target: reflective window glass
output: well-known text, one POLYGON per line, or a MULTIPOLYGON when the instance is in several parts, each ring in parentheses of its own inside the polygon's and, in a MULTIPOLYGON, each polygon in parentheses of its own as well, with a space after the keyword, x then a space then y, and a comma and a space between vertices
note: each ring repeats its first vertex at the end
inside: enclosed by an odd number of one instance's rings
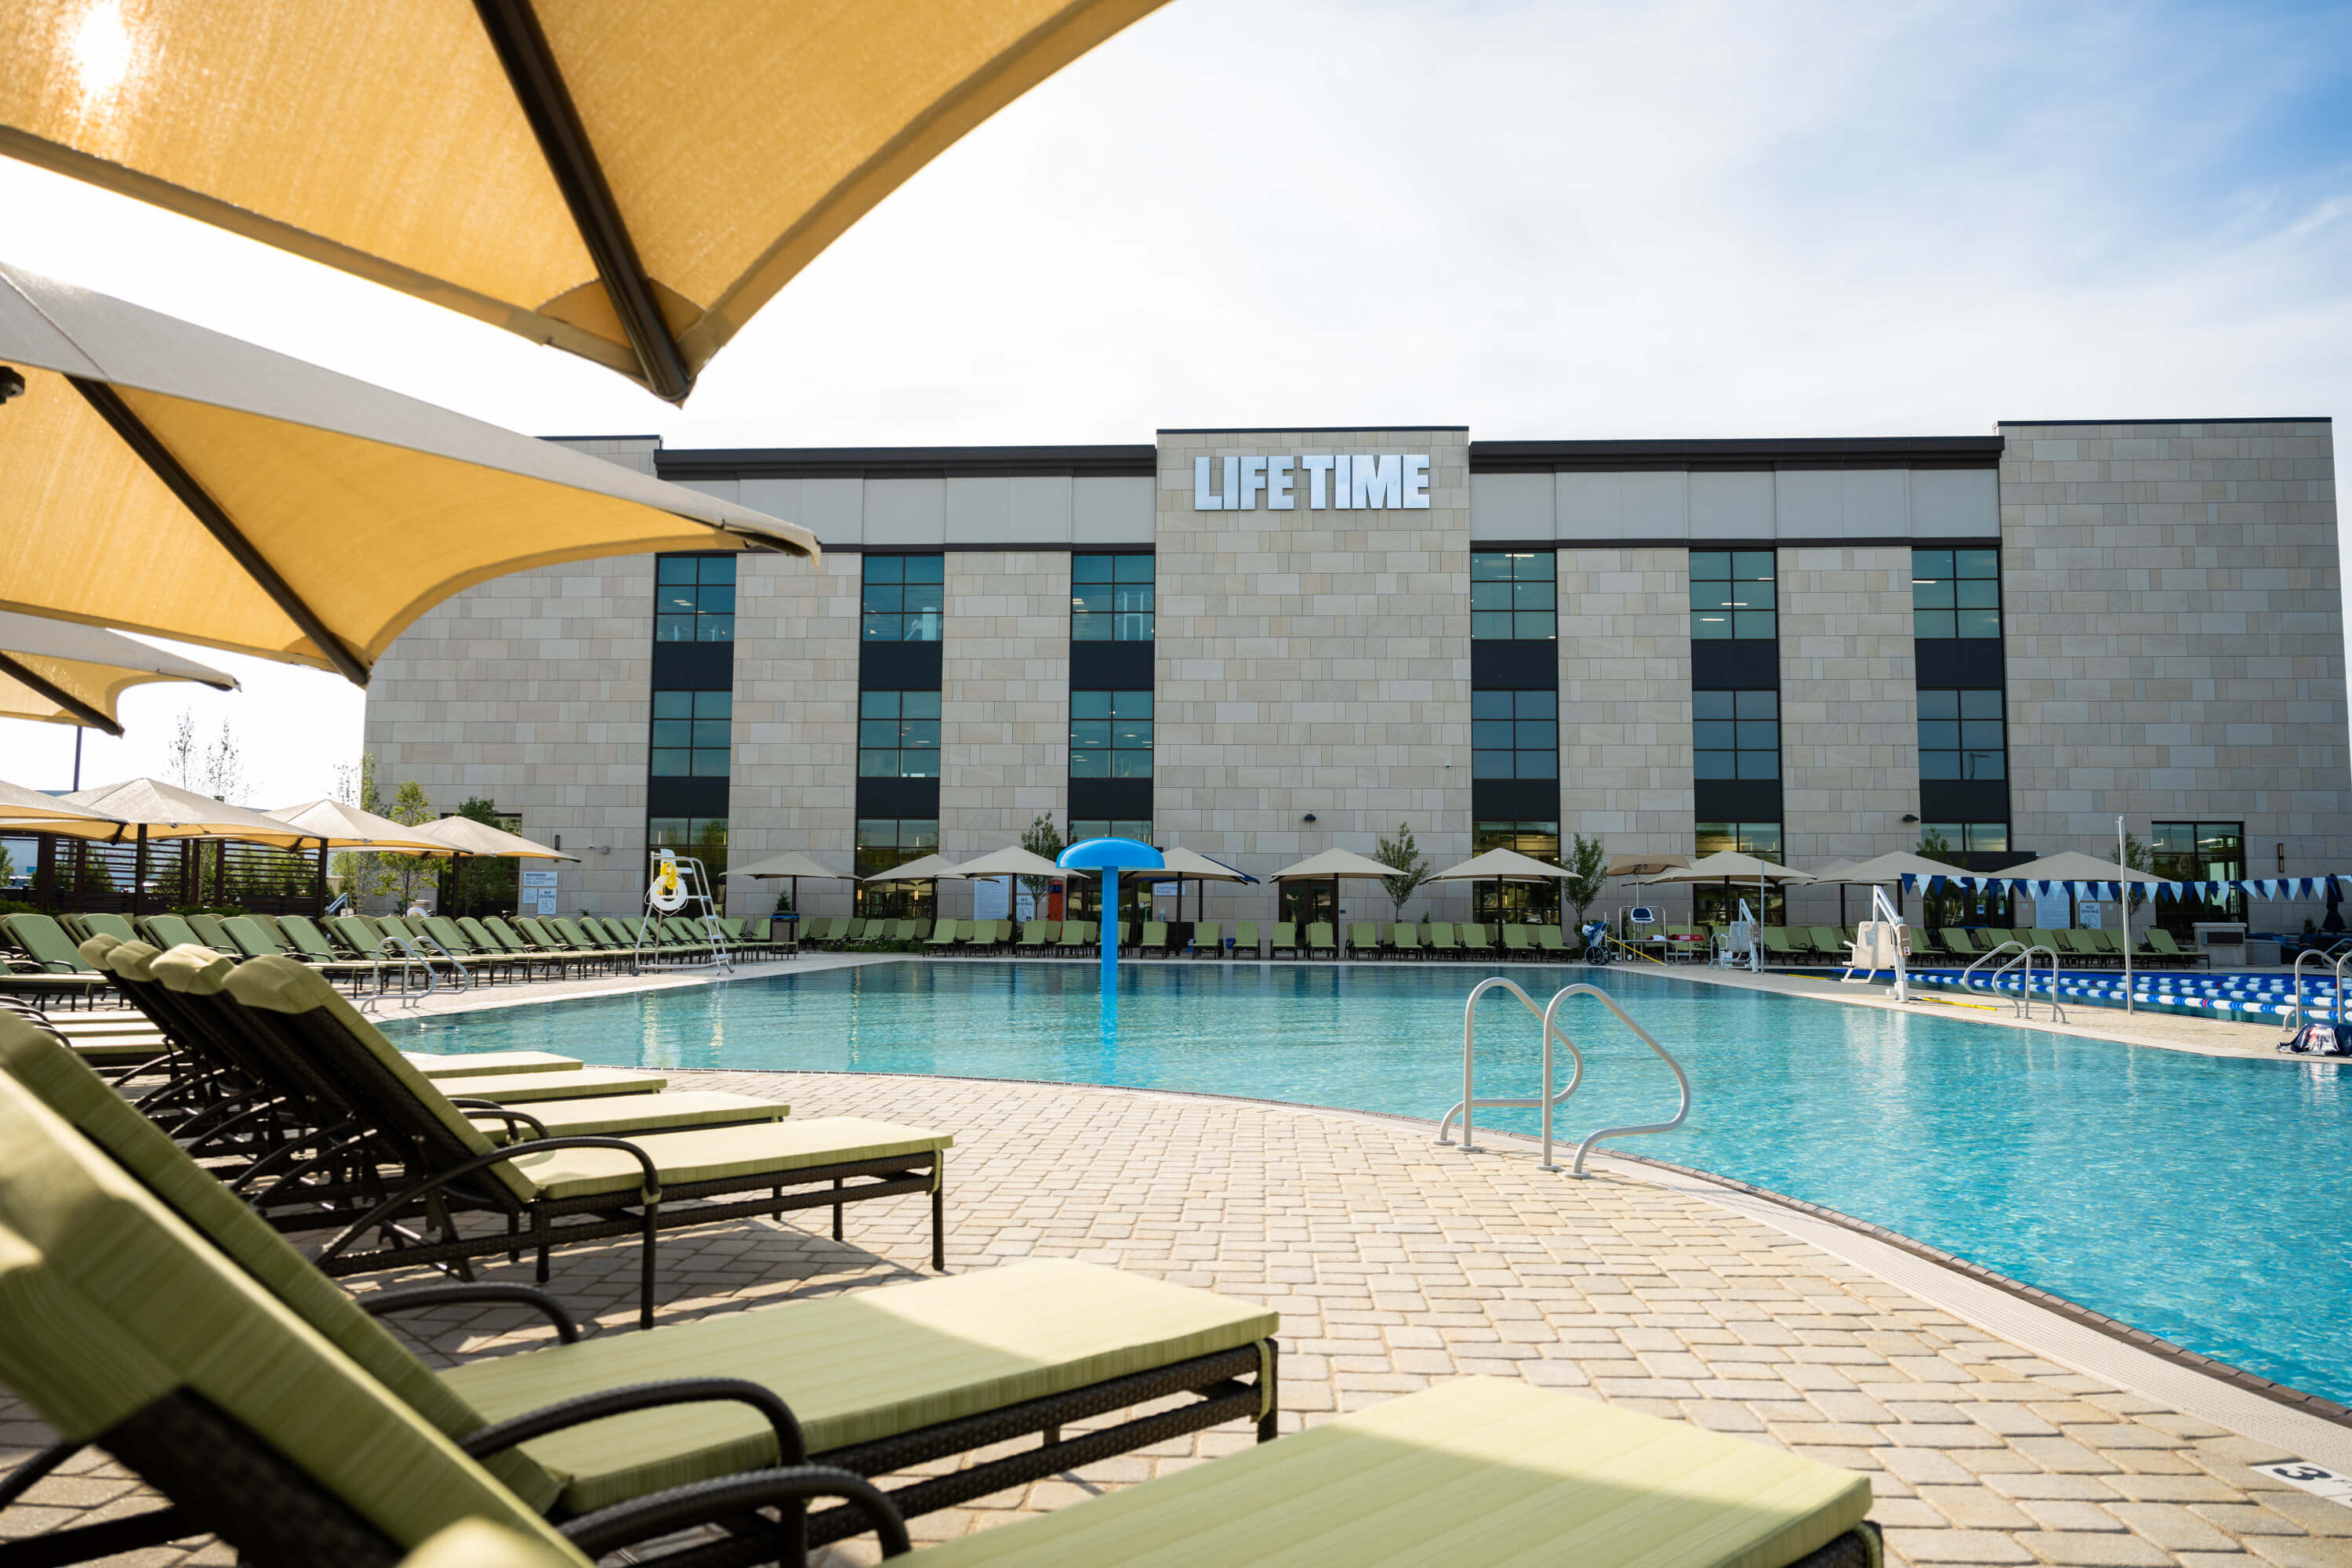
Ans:
POLYGON ((1918 549, 1911 552, 1915 638, 1931 640, 1958 638, 1996 640, 2000 637, 2000 596, 1999 551, 1987 549, 1939 550, 1918 549))
POLYGON ((1705 690, 1693 692, 1694 773, 1698 779, 1771 780, 1780 776, 1778 691, 1765 689, 1745 689, 1736 691, 1705 690))
POLYGON ((1471 632, 1474 640, 1553 640, 1557 635, 1556 593, 1557 552, 1541 550, 1520 552, 1473 552, 1470 587, 1471 632))

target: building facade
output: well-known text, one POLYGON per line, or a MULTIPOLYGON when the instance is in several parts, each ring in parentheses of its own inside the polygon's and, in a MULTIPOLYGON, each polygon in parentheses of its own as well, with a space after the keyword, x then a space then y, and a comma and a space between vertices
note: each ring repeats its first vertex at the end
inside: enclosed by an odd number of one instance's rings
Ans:
MULTIPOLYGON (((788 848, 868 873, 936 850, 959 859, 1013 843, 1041 816, 1073 837, 1111 831, 1194 849, 1259 876, 1333 845, 1366 851, 1403 826, 1439 867, 1498 843, 1552 859, 1579 834, 1618 854, 1744 849, 1802 868, 1917 847, 1986 870, 2066 848, 2114 858, 2117 817, 2173 876, 2264 877, 2344 869, 2352 809, 2331 426, 2320 419, 2004 424, 1991 436, 1920 439, 1478 442, 1463 427, 1166 431, 1137 447, 667 450, 649 437, 575 444, 813 529, 823 562, 722 553, 551 566, 472 588, 424 616, 377 665, 365 731, 383 780, 417 779, 438 807, 482 795, 582 861, 561 868, 562 908, 634 909, 650 845, 687 846, 738 865, 788 848)), ((1407 918, 1491 918, 1528 891, 1439 884, 1415 897, 1407 918)), ((1185 917, 1272 917, 1265 888, 1188 891, 1185 917)), ((803 882, 799 907, 821 914, 931 894, 803 882)), ((1391 919, 1383 893, 1351 883, 1340 900, 1349 918, 1391 919)), ((966 916, 993 891, 946 883, 936 912, 966 916)), ((1834 889, 1798 889, 1790 917, 1830 920, 1834 889)), ((2315 910, 2263 908, 2253 923, 2292 929, 2315 910)), ((765 913, 769 887, 737 886, 736 909, 765 913)))

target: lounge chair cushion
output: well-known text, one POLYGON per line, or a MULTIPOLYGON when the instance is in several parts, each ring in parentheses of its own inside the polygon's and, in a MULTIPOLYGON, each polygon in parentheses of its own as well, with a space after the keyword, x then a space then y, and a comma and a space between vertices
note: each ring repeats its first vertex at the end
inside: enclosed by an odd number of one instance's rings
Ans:
POLYGON ((456 1056, 405 1052, 401 1054, 430 1079, 443 1081, 477 1076, 579 1071, 583 1066, 578 1059, 545 1052, 520 1050, 474 1053, 456 1056))
MULTIPOLYGON (((548 1102, 501 1099, 498 1103, 515 1106, 544 1126, 550 1137, 582 1134, 632 1137, 654 1131, 776 1122, 790 1112, 787 1104, 725 1091, 684 1090, 646 1095, 610 1096, 548 1102)), ((496 1143, 539 1137, 526 1127, 513 1126, 488 1114, 468 1110, 466 1114, 496 1143)))
MULTIPOLYGON (((640 1136, 630 1141, 654 1159, 667 1184, 682 1185, 839 1163, 849 1158, 878 1160, 933 1153, 952 1145, 950 1134, 852 1117, 835 1117, 640 1136)), ((643 1183, 643 1166, 623 1151, 577 1147, 521 1155, 505 1164, 530 1185, 526 1196, 561 1200, 596 1194, 635 1193, 643 1183)))
POLYGON ((398 1404, 341 1352, 246 1276, 228 1268, 180 1220, 14 1079, 0 1079, 0 1317, 13 1327, 0 1341, 0 1377, 69 1439, 91 1439, 163 1397, 187 1389, 268 1443, 399 1545, 415 1544, 465 1517, 481 1516, 543 1542, 561 1537, 462 1454, 419 1414, 398 1404))
POLYGON ((400 1568, 586 1568, 588 1560, 575 1552, 562 1552, 477 1519, 468 1519, 438 1532, 401 1561, 400 1568))
MULTIPOLYGON (((484 1358, 443 1373, 447 1386, 489 1420, 503 1419, 587 1388, 697 1375, 748 1378, 778 1390, 795 1412, 812 1454, 867 1441, 1271 1338, 1279 1313, 1246 1302, 1072 1260, 1045 1260, 792 1303, 776 1310, 730 1314, 642 1334, 612 1334, 519 1355, 484 1358)), ((531 1458, 568 1481, 565 1504, 583 1510, 647 1491, 774 1462, 772 1435, 755 1412, 734 1406, 693 1405, 630 1414, 527 1443, 531 1458)))
POLYGON ((1028 1568, 1202 1563, 1402 1564, 1449 1562, 1706 1565, 1710 1568, 1780 1568, 1855 1528, 1871 1504, 1867 1478, 1765 1446, 1502 1379, 1462 1378, 1140 1486, 924 1549, 929 1568, 1013 1562, 1028 1568))

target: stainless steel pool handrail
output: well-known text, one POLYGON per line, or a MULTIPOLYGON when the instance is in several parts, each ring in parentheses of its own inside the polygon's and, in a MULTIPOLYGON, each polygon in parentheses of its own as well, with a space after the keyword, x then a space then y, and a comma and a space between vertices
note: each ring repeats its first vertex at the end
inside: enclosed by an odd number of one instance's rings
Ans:
MULTIPOLYGON (((2024 944, 2011 939, 2004 941, 1979 956, 1964 969, 1958 982, 1959 987, 1964 990, 1977 989, 1971 979, 1979 968, 2012 949, 2022 950, 2024 944)), ((1989 985, 1987 991, 1993 991, 1989 985)))
POLYGON ((1447 1133, 1457 1113, 1463 1120, 1463 1151, 1479 1152, 1472 1142, 1474 1108, 1541 1108, 1542 1170, 1559 1172, 1553 1158, 1553 1110, 1580 1086, 1585 1069, 1580 1051, 1556 1022, 1559 1010, 1569 998, 1589 994, 1603 1004, 1667 1065, 1677 1081, 1680 1100, 1675 1116, 1668 1121, 1603 1128, 1590 1134, 1580 1142, 1570 1174, 1581 1178, 1589 1152, 1602 1139, 1661 1133, 1675 1130, 1686 1120, 1693 1100, 1689 1080, 1676 1059, 1630 1016, 1608 993, 1588 983, 1575 983, 1556 994, 1539 1014, 1543 1029, 1542 1095, 1539 1099, 1479 1100, 1475 1098, 1475 1006, 1485 991, 1499 986, 1510 990, 1531 1013, 1538 1012, 1531 999, 1514 984, 1501 977, 1491 977, 1475 986, 1465 1003, 1464 1100, 1444 1116, 1436 1142, 1451 1142, 1447 1133), (1554 1038, 1568 1048, 1577 1067, 1570 1084, 1556 1096, 1550 1092, 1554 1038))
POLYGON ((1464 1021, 1464 1099, 1444 1115, 1435 1143, 1452 1143, 1449 1131, 1457 1114, 1463 1121, 1461 1150, 1465 1152, 1483 1152, 1473 1141, 1475 1109, 1540 1108, 1542 1114, 1543 1156, 1540 1169, 1558 1172, 1552 1157, 1552 1119, 1554 1108, 1571 1095, 1582 1081, 1583 1063, 1580 1052, 1556 1023, 1556 1011, 1563 999, 1578 990, 1594 990, 1589 985, 1571 986, 1556 994, 1547 1005, 1539 1009, 1525 991, 1509 979, 1496 975, 1479 982, 1465 999, 1464 1021), (1476 1003, 1487 991, 1506 989, 1542 1022, 1542 1094, 1535 1099, 1475 1100, 1474 1051, 1476 1003), (1554 1063, 1553 1040, 1566 1046, 1575 1065, 1569 1085, 1554 1096, 1551 1089, 1554 1063))
POLYGON ((2306 960, 2316 959, 2324 963, 2333 959, 2333 978, 2336 990, 2336 1010, 2338 1021, 2342 1023, 2345 966, 2352 962, 2352 939, 2343 939, 2324 950, 2306 949, 2298 953, 2293 968, 2294 990, 2294 1007, 2287 1023, 2290 1031, 2298 1029, 2305 1023, 2303 987, 2304 965, 2306 960))
POLYGON ((2022 966, 2020 987, 2015 1005, 2017 1016, 2031 1021, 2033 994, 2032 988, 2033 953, 2040 952, 2048 957, 2051 991, 2049 1002, 2054 1022, 2067 1022, 2065 1015, 2057 999, 2056 979, 2058 972, 2055 952, 2044 944, 2021 944, 2021 952, 1993 973, 1992 986, 1997 994, 2000 976, 2012 969, 2022 966))
POLYGON ((438 989, 437 976, 430 961, 409 942, 387 931, 379 935, 377 951, 366 955, 375 966, 375 993, 360 1005, 362 1012, 380 1005, 385 991, 383 972, 384 959, 390 957, 398 964, 400 1005, 414 1006, 438 989), (423 971, 425 984, 423 992, 411 995, 410 973, 412 965, 423 971))

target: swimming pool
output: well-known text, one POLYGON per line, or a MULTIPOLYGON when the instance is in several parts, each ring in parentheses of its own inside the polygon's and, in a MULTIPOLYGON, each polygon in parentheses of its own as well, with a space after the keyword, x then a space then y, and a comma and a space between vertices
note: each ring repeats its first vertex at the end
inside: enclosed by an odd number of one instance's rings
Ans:
MULTIPOLYGON (((1695 1109, 1685 1128, 1621 1147, 1761 1185, 1873 1221, 2263 1376, 2352 1404, 2352 1065, 2219 1058, 1698 984, 1660 976, 1557 968, 1505 970, 1540 1002, 1566 983, 1594 978, 1680 1058, 1694 1083, 1695 1109)), ((386 1027, 418 1049, 557 1049, 601 1065, 967 1075, 1212 1092, 1435 1118, 1459 1098, 1462 998, 1482 973, 1452 967, 1137 964, 1123 966, 1116 1028, 1106 1026, 1093 965, 1002 963, 902 963, 739 979, 730 984, 513 1006, 386 1027)), ((1665 1120, 1675 1102, 1671 1074, 1596 1002, 1580 997, 1563 1013, 1588 1061, 1588 1083, 1560 1110, 1564 1142, 1600 1126, 1665 1120)), ((1479 1031, 1481 1097, 1531 1094, 1537 1073, 1535 1021, 1506 996, 1489 994, 1479 1031)), ((1480 1121, 1532 1132, 1534 1112, 1486 1112, 1480 1121)))

